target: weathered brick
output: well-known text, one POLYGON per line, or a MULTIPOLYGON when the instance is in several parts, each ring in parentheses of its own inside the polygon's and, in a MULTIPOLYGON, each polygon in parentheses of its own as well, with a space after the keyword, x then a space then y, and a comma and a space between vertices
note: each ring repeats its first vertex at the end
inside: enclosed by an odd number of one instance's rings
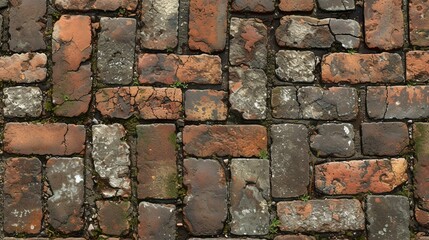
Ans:
POLYGON ((365 42, 369 48, 376 48, 384 50, 390 50, 402 47, 404 40, 404 20, 402 8, 402 0, 366 0, 364 3, 364 13, 365 35, 365 42))
POLYGON ((383 240, 394 239, 410 239, 409 222, 410 215, 409 212, 409 205, 407 197, 401 196, 388 195, 386 196, 368 196, 366 203, 366 213, 368 225, 367 224, 368 240, 374 240, 379 239, 383 240))
POLYGON ((283 235, 277 236, 273 239, 276 240, 317 240, 314 237, 310 236, 303 235, 299 234, 300 235, 283 235))
POLYGON ((297 197, 301 195, 307 194, 307 186, 309 185, 310 173, 310 150, 308 140, 308 130, 305 125, 295 124, 283 124, 281 125, 273 125, 271 128, 271 137, 272 141, 271 146, 271 174, 272 196, 275 198, 282 198, 297 197))
POLYGON ((139 82, 143 84, 154 84, 158 83, 171 85, 177 82, 197 84, 218 84, 222 83, 222 71, 221 60, 219 56, 212 56, 204 54, 200 55, 185 55, 163 54, 143 54, 139 56, 138 70, 139 74, 139 82))
POLYGON ((385 193, 391 191, 408 180, 407 171, 407 160, 403 158, 398 159, 362 160, 358 160, 343 162, 331 162, 315 166, 315 185, 316 189, 324 194, 331 195, 354 194, 370 192, 373 193, 385 193))
POLYGON ((361 136, 362 134, 362 150, 364 155, 379 156, 395 156, 400 154, 407 150, 407 147, 409 143, 408 131, 408 127, 405 123, 395 122, 382 122, 378 123, 362 123, 361 127, 362 129, 361 136))
POLYGON ((277 214, 281 222, 280 227, 280 231, 308 232, 306 231, 323 232, 338 232, 350 230, 364 230, 365 226, 365 216, 360 202, 355 199, 329 199, 325 200, 294 201, 288 202, 279 202, 277 205, 277 214))
POLYGON ((277 67, 275 71, 278 78, 283 81, 294 82, 313 82, 316 78, 314 72, 319 61, 313 52, 307 51, 281 50, 276 54, 276 65, 277 67))
POLYGON ((138 182, 137 189, 137 195, 139 199, 149 198, 158 199, 172 199, 177 198, 178 191, 177 189, 178 183, 176 159, 177 152, 176 149, 176 128, 174 124, 155 124, 151 125, 139 125, 136 127, 137 131, 137 142, 136 146, 137 152, 137 165, 138 173, 137 178, 138 182))
POLYGON ((224 50, 226 43, 227 32, 228 4, 228 0, 190 0, 189 29, 189 47, 193 50, 199 50, 203 52, 210 53, 224 50))
POLYGON ((365 54, 332 53, 334 54, 324 55, 322 62, 322 81, 328 83, 337 83, 344 82, 352 84, 373 83, 399 83, 404 82, 404 71, 402 63, 402 59, 400 55, 395 53, 365 54))
POLYGON ((427 228, 429 227, 429 212, 425 210, 419 209, 421 208, 416 207, 415 210, 415 218, 419 225, 424 227, 427 228))
POLYGON ((245 65, 254 68, 258 68, 262 69, 266 67, 267 61, 267 28, 260 19, 255 18, 243 19, 232 17, 230 25, 230 36, 231 34, 230 45, 229 60, 230 64, 234 66, 245 65))
POLYGON ((91 20, 89 16, 76 16, 64 15, 54 24, 52 45, 53 53, 52 58, 53 62, 52 71, 53 90, 52 95, 52 101, 56 106, 54 109, 55 114, 60 116, 73 117, 87 112, 91 98, 91 89, 92 85, 91 74, 92 76, 90 63, 84 63, 90 58, 92 49, 91 42, 91 20))
POLYGON ((235 11, 255 12, 260 13, 270 12, 274 11, 275 7, 275 5, 274 0, 233 0, 232 3, 232 10, 235 11))
POLYGON ((4 8, 8 6, 8 4, 9 0, 0 0, 0 8, 4 8))
POLYGON ((347 1, 341 0, 317 0, 319 8, 326 11, 341 11, 354 10, 355 8, 355 1, 353 0, 345 0, 347 1))
POLYGON ((185 92, 185 110, 186 120, 195 121, 208 121, 206 120, 221 121, 226 120, 228 115, 227 97, 228 93, 223 91, 209 90, 189 90, 185 92))
POLYGON ((140 34, 141 38, 141 46, 144 48, 156 50, 163 50, 175 48, 178 42, 178 32, 179 0, 151 0, 142 2, 142 12, 141 21, 143 24, 140 34))
POLYGON ((3 113, 5 117, 37 117, 41 115, 42 109, 42 104, 43 98, 42 91, 37 87, 11 87, 3 89, 3 102, 4 104, 3 113))
POLYGON ((268 202, 270 198, 270 164, 268 159, 233 159, 231 162, 231 178, 232 180, 230 189, 231 203, 230 211, 232 216, 230 225, 231 227, 231 233, 238 235, 263 235, 268 234, 270 222, 270 216, 268 202))
POLYGON ((60 123, 44 124, 14 123, 7 123, 4 132, 4 151, 10 153, 29 155, 33 154, 44 155, 50 154, 51 155, 63 155, 82 154, 85 148, 85 135, 86 135, 84 126, 60 123))
POLYGON ((125 9, 129 11, 132 11, 136 9, 139 0, 55 0, 55 6, 60 9, 69 10, 85 11, 92 10, 114 11, 120 9, 120 8, 125 9))
POLYGON ((119 202, 109 201, 97 201, 96 204, 98 212, 98 219, 100 228, 102 233, 110 235, 119 236, 124 235, 128 233, 130 228, 130 224, 129 222, 131 211, 131 206, 130 202, 126 201, 119 202))
POLYGON ((354 136, 355 136, 354 132, 353 125, 344 123, 340 124, 329 123, 317 126, 316 133, 311 136, 310 141, 310 145, 313 151, 316 152, 316 156, 321 157, 352 157, 355 153, 354 136))
POLYGON ((411 51, 406 54, 406 64, 407 62, 406 71, 407 69, 406 74, 407 81, 425 82, 429 82, 429 51, 411 51))
POLYGON ((188 190, 184 200, 185 206, 183 209, 184 219, 185 225, 192 235, 216 235, 221 233, 224 227, 224 223, 227 217, 227 192, 225 172, 220 163, 215 160, 205 159, 184 159, 184 184, 188 190))
POLYGON ((281 11, 289 12, 304 11, 311 11, 314 9, 315 3, 314 5, 314 0, 302 0, 298 1, 294 0, 280 0, 279 7, 281 11))
POLYGON ((49 214, 49 224, 55 229, 64 233, 68 233, 80 231, 84 224, 83 218, 84 190, 84 164, 82 158, 50 158, 46 165, 46 174, 53 195, 47 200, 47 207, 49 214))
POLYGON ((110 84, 116 84, 127 85, 133 81, 133 73, 136 32, 136 20, 129 18, 115 18, 101 17, 100 22, 101 30, 98 41, 97 66, 99 74, 98 77, 103 83, 110 84))
POLYGON ((232 239, 239 240, 256 240, 258 239, 250 238, 225 238, 219 237, 221 238, 191 238, 188 240, 204 240, 208 239, 213 240, 228 240, 232 239))
POLYGON ((409 16, 410 40, 412 45, 420 46, 424 47, 429 45, 429 19, 427 16, 429 13, 429 3, 425 0, 410 0, 409 3, 409 13, 408 11, 409 16))
POLYGON ((119 88, 106 88, 98 90, 95 95, 96 99, 96 108, 103 115, 112 118, 119 118, 126 119, 134 115, 143 119, 177 119, 181 116, 182 104, 182 91, 178 88, 164 88, 142 87, 121 87, 119 88))
POLYGON ((297 119, 301 117, 301 111, 299 103, 297 97, 297 93, 298 89, 293 86, 286 86, 284 87, 276 87, 272 89, 271 96, 271 102, 272 114, 274 118, 297 119))
POLYGON ((429 171, 429 123, 415 123, 413 127, 413 135, 415 154, 417 161, 415 162, 414 171, 415 196, 419 199, 419 204, 425 208, 429 210, 429 181, 428 177, 429 171))
POLYGON ((0 81, 9 81, 17 83, 28 83, 41 82, 46 80, 47 70, 46 66, 47 62, 47 56, 43 53, 26 53, 24 54, 14 54, 11 56, 6 56, 0 57, 0 66, 2 66, 0 69, 0 81))
POLYGON ((42 165, 38 158, 10 158, 5 161, 4 185, 3 189, 4 193, 4 201, 3 205, 4 217, 4 224, 3 229, 6 233, 27 234, 36 234, 40 232, 43 218, 42 205, 42 186, 41 177, 42 165))
POLYGON ((367 87, 367 111, 370 118, 377 119, 414 119, 429 118, 429 86, 380 86, 378 87, 367 87))
POLYGON ((267 132, 265 127, 257 125, 208 125, 188 126, 190 125, 184 127, 183 134, 184 152, 188 155, 200 157, 209 157, 214 155, 219 156, 248 157, 259 156, 261 151, 267 150, 267 132))
POLYGON ((27 52, 31 51, 42 50, 46 48, 46 44, 44 41, 44 35, 43 31, 45 27, 45 20, 43 19, 46 13, 46 0, 22 0, 18 1, 10 1, 9 30, 10 37, 9 44, 10 50, 16 52, 27 52))
POLYGON ((139 239, 144 240, 166 240, 175 239, 176 235, 176 208, 174 205, 158 204, 154 204, 146 202, 141 202, 139 205, 139 224, 138 231, 139 239))

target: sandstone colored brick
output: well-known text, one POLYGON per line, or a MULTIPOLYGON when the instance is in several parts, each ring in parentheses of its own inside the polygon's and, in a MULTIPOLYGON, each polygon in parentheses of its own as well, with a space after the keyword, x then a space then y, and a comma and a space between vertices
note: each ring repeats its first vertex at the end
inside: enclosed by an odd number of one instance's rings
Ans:
POLYGON ((186 55, 164 54, 146 54, 139 55, 138 66, 139 82, 143 84, 154 84, 158 83, 171 85, 177 82, 197 84, 218 84, 222 83, 222 71, 221 60, 219 56, 213 56, 204 54, 198 55, 186 55))
POLYGON ((429 13, 429 3, 425 0, 409 0, 409 18, 410 36, 410 40, 412 45, 420 46, 424 47, 429 46, 429 18, 427 17, 429 13))
POLYGON ((85 11, 92 10, 114 11, 120 9, 120 8, 125 9, 129 11, 132 11, 136 9, 139 0, 55 0, 55 6, 60 9, 69 10, 85 11))
POLYGON ((340 195, 364 193, 370 192, 373 193, 385 193, 393 190, 408 180, 407 171, 407 160, 403 158, 398 159, 362 160, 358 160, 343 162, 333 162, 317 165, 315 168, 315 186, 317 190, 327 195, 340 195))
POLYGON ((407 81, 425 82, 429 82, 429 51, 411 51, 406 54, 406 64, 407 62, 406 71, 406 77, 407 81))
POLYGON ((415 161, 414 172, 415 197, 419 200, 419 204, 425 208, 429 210, 429 181, 428 177, 429 171, 429 123, 415 123, 413 127, 413 135, 415 154, 417 161, 415 161))
POLYGON ((14 54, 11 56, 6 56, 0 57, 0 82, 7 81, 18 83, 29 83, 40 82, 45 81, 47 74, 47 70, 46 66, 47 62, 47 56, 43 53, 26 53, 24 54, 14 54))
POLYGON ((339 83, 344 82, 352 84, 373 83, 399 83, 404 82, 404 72, 401 55, 395 53, 365 54, 332 53, 334 54, 324 55, 322 62, 322 81, 326 83, 339 83))
POLYGON ((289 12, 304 11, 311 11, 313 10, 315 5, 314 0, 302 0, 298 1, 294 0, 280 0, 279 7, 281 11, 289 12))
POLYGON ((195 121, 206 121, 210 120, 215 121, 221 121, 226 120, 228 115, 227 96, 227 92, 222 91, 210 90, 189 90, 185 92, 185 110, 186 120, 195 121))
POLYGON ((233 11, 255 12, 260 13, 270 12, 274 11, 275 7, 275 1, 273 0, 233 0, 231 5, 233 11))
POLYGON ((189 46, 191 50, 199 50, 208 53, 223 51, 225 47, 227 34, 228 2, 227 0, 190 0, 189 29, 189 46))
POLYGON ((362 146, 362 150, 364 155, 376 156, 396 156, 406 152, 407 148, 409 144, 408 129, 407 125, 405 123, 397 122, 381 122, 377 123, 361 123, 362 146))
POLYGON ((139 205, 139 222, 138 231, 139 239, 144 240, 166 240, 175 239, 176 235, 176 209, 175 205, 160 204, 156 204, 145 202, 141 202, 139 205))
POLYGON ((186 155, 201 157, 209 157, 214 155, 219 156, 246 157, 259 156, 261 151, 267 150, 267 132, 265 127, 257 125, 205 125, 191 126, 187 125, 183 131, 183 137, 184 151, 186 155))
POLYGON ((86 135, 84 126, 60 123, 44 124, 16 123, 7 123, 4 130, 4 151, 10 153, 26 155, 36 154, 39 155, 62 155, 83 154, 85 147, 85 135, 86 135))
POLYGON ((116 202, 108 200, 104 200, 102 201, 97 201, 96 204, 98 212, 98 218, 100 229, 102 233, 115 236, 119 236, 124 235, 128 233, 130 228, 130 223, 129 223, 131 211, 131 205, 129 201, 116 202))

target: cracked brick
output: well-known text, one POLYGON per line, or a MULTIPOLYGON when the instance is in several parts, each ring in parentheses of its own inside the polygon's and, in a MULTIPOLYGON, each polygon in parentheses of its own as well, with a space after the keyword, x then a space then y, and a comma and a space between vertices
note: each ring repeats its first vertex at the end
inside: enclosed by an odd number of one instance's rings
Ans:
POLYGON ((187 90, 185 93, 185 110, 186 120, 195 121, 206 121, 210 120, 217 121, 221 121, 226 120, 228 115, 227 97, 228 93, 223 91, 209 90, 187 90))
POLYGON ((408 10, 409 15, 410 41, 412 45, 420 46, 425 47, 429 46, 429 18, 427 17, 429 13, 429 3, 424 0, 410 0, 409 3, 409 12, 408 10))
POLYGON ((46 63, 47 65, 47 56, 43 53, 27 53, 23 54, 14 54, 11 56, 6 56, 0 57, 0 82, 7 81, 18 83, 29 83, 42 82, 46 80, 47 72, 46 63))
POLYGON ((408 129, 407 125, 405 123, 397 122, 382 122, 378 123, 361 123, 362 133, 362 149, 364 155, 377 156, 396 156, 405 153, 409 144, 408 129))
POLYGON ((67 10, 87 11, 92 10, 114 11, 120 9, 125 9, 129 11, 133 11, 137 8, 138 0, 55 0, 54 4, 57 8, 67 10))
POLYGON ((320 9, 328 11, 341 11, 354 10, 355 8, 355 0, 317 0, 320 9))

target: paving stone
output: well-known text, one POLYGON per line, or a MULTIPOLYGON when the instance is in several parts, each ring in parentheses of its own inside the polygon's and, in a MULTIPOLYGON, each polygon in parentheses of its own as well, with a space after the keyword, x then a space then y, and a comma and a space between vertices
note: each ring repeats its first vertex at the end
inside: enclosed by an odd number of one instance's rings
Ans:
POLYGON ((183 134, 184 154, 200 157, 209 157, 214 155, 222 157, 224 156, 239 157, 248 157, 259 156, 262 151, 267 151, 267 132, 265 127, 257 125, 189 125, 184 127, 183 134))
POLYGON ((47 49, 44 40, 44 34, 45 22, 44 18, 46 13, 46 0, 22 0, 18 1, 10 1, 9 16, 9 36, 10 34, 9 47, 12 52, 27 52, 47 49))
POLYGON ((236 11, 253 12, 260 13, 273 12, 275 9, 275 5, 274 0, 233 0, 232 3, 232 11, 236 11))
POLYGON ((136 23, 135 19, 127 18, 115 18, 101 17, 100 22, 101 30, 98 41, 97 66, 99 74, 98 77, 103 83, 110 84, 114 84, 127 85, 133 81, 133 76, 134 56, 136 33, 136 23))
POLYGON ((139 55, 138 71, 139 73, 139 82, 143 84, 154 84, 158 83, 171 85, 177 82, 197 84, 222 84, 222 71, 221 60, 219 56, 211 56, 206 54, 196 55, 186 55, 164 54, 146 54, 139 55))
POLYGON ((42 109, 42 104, 43 98, 42 91, 37 87, 11 87, 3 89, 3 105, 4 103, 3 113, 5 117, 37 117, 41 115, 42 109))
POLYGON ((339 19, 331 18, 329 22, 329 27, 331 30, 334 37, 337 42, 341 43, 342 47, 349 49, 354 49, 359 48, 362 36, 360 23, 351 19, 339 19))
POLYGON ((142 87, 120 87, 118 88, 105 88, 98 90, 95 95, 96 101, 96 108, 102 115, 112 118, 118 118, 127 119, 134 115, 143 119, 176 119, 180 118, 182 109, 182 90, 178 88, 164 88, 142 87))
POLYGON ((191 50, 197 50, 208 53, 223 51, 226 45, 227 31, 228 7, 228 0, 190 0, 189 21, 189 46, 191 50))
POLYGON ((398 196, 389 195, 385 196, 367 196, 366 208, 368 240, 372 240, 403 239, 410 239, 409 222, 409 206, 408 199, 403 196, 398 196))
POLYGON ((310 145, 312 149, 318 157, 350 157, 355 154, 354 133, 353 125, 347 123, 339 124, 331 123, 326 124, 318 125, 316 129, 316 133, 311 136, 310 141, 310 145))
POLYGON ((338 232, 350 230, 365 230, 365 216, 360 202, 355 199, 328 199, 326 200, 292 201, 288 202, 279 202, 277 205, 277 214, 281 222, 280 229, 282 231, 307 232, 307 231, 318 232, 338 232))
POLYGON ((367 95, 366 99, 367 105, 367 111, 370 118, 377 119, 420 119, 429 117, 429 87, 425 86, 381 86, 377 87, 367 87, 367 95))
POLYGON ((399 155, 405 151, 409 143, 408 131, 408 127, 405 123, 397 122, 380 122, 378 123, 362 123, 361 127, 362 127, 361 133, 362 137, 362 150, 364 155, 377 156, 394 156, 399 155))
POLYGON ((407 81, 425 82, 429 82, 429 51, 411 51, 406 53, 406 64, 407 62, 406 69, 406 75, 407 81))
POLYGON ((228 113, 228 107, 226 103, 228 95, 227 92, 222 91, 210 90, 189 90, 185 92, 185 110, 186 120, 195 121, 206 121, 210 120, 215 121, 222 121, 227 119, 228 113))
POLYGON ((412 45, 420 46, 424 47, 429 45, 429 19, 427 16, 429 13, 429 3, 425 0, 409 0, 409 9, 408 13, 409 15, 410 41, 412 45))
MULTIPOLYGON (((38 237, 32 238, 17 238, 9 237, 5 237, 4 240, 18 240, 22 239, 29 240, 49 240, 49 238, 36 238, 38 237)), ((83 239, 77 239, 80 240, 85 240, 83 239)))
POLYGON ((192 235, 215 235, 220 234, 223 230, 225 222, 227 218, 227 190, 225 173, 220 163, 215 160, 207 159, 184 159, 184 185, 186 186, 187 192, 184 202, 185 206, 183 209, 184 219, 185 225, 192 235))
POLYGON ((139 224, 138 231, 139 239, 144 240, 166 240, 175 239, 176 235, 176 209, 175 205, 157 204, 150 203, 146 202, 141 202, 139 205, 139 224))
POLYGON ((389 159, 364 160, 356 160, 344 162, 331 162, 315 166, 315 186, 317 190, 327 195, 335 195, 354 194, 371 192, 372 193, 385 193, 393 190, 408 180, 407 169, 407 160, 403 158, 387 160, 389 159))
POLYGON ((288 86, 284 87, 276 87, 272 89, 271 100, 272 114, 274 118, 297 119, 301 117, 301 111, 300 106, 298 102, 297 95, 297 88, 292 86, 288 86))
POLYGON ((177 156, 176 143, 176 128, 174 124, 152 124, 150 125, 139 125, 136 127, 137 133, 137 142, 136 146, 137 152, 137 167, 138 171, 137 178, 138 182, 137 187, 137 195, 139 199, 149 198, 158 199, 172 199, 177 198, 178 192, 178 181, 176 160, 177 156))
POLYGON ((83 154, 85 147, 85 135, 86 135, 84 126, 60 123, 35 124, 27 123, 6 123, 4 131, 4 151, 10 153, 25 155, 30 155, 34 154, 41 155, 62 155, 83 154))
POLYGON ((297 124, 283 124, 279 125, 273 125, 271 128, 271 173, 272 197, 277 198, 285 198, 296 197, 307 194, 307 186, 309 185, 310 173, 310 150, 307 137, 308 137, 308 130, 305 125, 297 124))
POLYGON ((251 238, 191 238, 188 240, 203 240, 207 239, 216 240, 228 240, 232 239, 239 240, 257 240, 259 239, 251 238))
POLYGON ((67 10, 71 10, 84 11, 93 10, 114 11, 120 9, 125 9, 129 11, 133 11, 137 8, 138 0, 55 0, 55 6, 60 9, 67 10))
POLYGON ((317 239, 311 236, 299 235, 283 235, 281 236, 277 236, 273 239, 276 240, 315 240, 317 239))
POLYGON ((278 78, 283 81, 292 82, 303 82, 307 83, 314 82, 316 78, 314 72, 319 61, 313 52, 307 51, 281 50, 276 54, 276 65, 277 67, 275 71, 278 78))
POLYGON ((229 101, 231 105, 231 109, 240 113, 243 118, 248 120, 265 119, 267 112, 267 77, 262 69, 250 69, 246 67, 233 67, 229 69, 229 90, 230 92, 229 101))
POLYGON ((18 83, 28 83, 41 82, 46 80, 47 70, 46 66, 47 62, 47 56, 43 53, 26 53, 24 54, 14 54, 11 56, 6 56, 0 57, 0 66, 2 66, 0 69, 0 82, 7 81, 18 83))
POLYGON ((425 227, 425 228, 429 227, 429 212, 428 212, 417 207, 415 209, 415 216, 417 223, 421 226, 425 227))
POLYGON ((126 201, 119 202, 109 201, 98 201, 96 202, 98 213, 98 219, 100 228, 102 233, 105 234, 117 236, 125 235, 129 232, 130 226, 129 222, 131 210, 131 206, 130 202, 126 201))
POLYGON ((11 158, 6 160, 5 159, 4 174, 4 184, 3 188, 4 200, 3 206, 4 218, 4 224, 3 229, 5 233, 12 234, 37 234, 40 232, 43 218, 42 205, 42 172, 42 165, 38 158, 11 158))
POLYGON ((230 45, 229 60, 230 64, 234 66, 245 65, 251 68, 258 68, 262 69, 266 67, 267 61, 267 28, 260 19, 255 18, 243 19, 232 17, 230 25, 230 36, 231 34, 230 45))
POLYGON ((280 0, 279 7, 281 11, 289 12, 304 11, 311 11, 314 9, 315 3, 314 5, 314 0, 302 0, 298 1, 294 0, 280 0))
POLYGON ((141 21, 143 24, 140 34, 141 38, 141 47, 154 50, 164 50, 176 48, 178 41, 179 0, 151 0, 142 2, 142 12, 141 21))
POLYGON ((52 49, 53 53, 52 58, 53 62, 52 71, 53 90, 52 95, 52 100, 55 106, 54 113, 59 116, 73 117, 87 112, 91 98, 91 89, 92 85, 91 74, 91 64, 85 62, 90 59, 92 49, 91 42, 91 20, 89 16, 78 16, 62 15, 60 19, 54 24, 52 49))
POLYGON ((269 207, 268 202, 270 198, 270 164, 268 159, 233 159, 231 162, 231 186, 230 188, 231 204, 230 210, 231 214, 231 233, 237 235, 264 235, 269 233, 270 218, 269 207))
POLYGON ((130 152, 129 147, 125 140, 122 140, 125 138, 126 132, 123 126, 119 124, 113 124, 111 125, 96 125, 92 126, 92 157, 94 164, 95 171, 101 179, 99 181, 103 181, 103 184, 100 183, 100 190, 105 197, 122 196, 128 197, 131 193, 130 166, 130 160, 129 156, 130 152))
POLYGON ((332 53, 324 56, 322 62, 322 81, 326 83, 337 83, 344 82, 352 84, 373 83, 401 83, 405 81, 402 59, 400 55, 396 53, 366 54, 333 53, 332 53))
POLYGON ((364 13, 365 35, 365 42, 369 48, 376 48, 384 50, 390 50, 402 47, 404 42, 404 21, 402 5, 402 0, 366 0, 364 4, 364 13))
POLYGON ((429 210, 429 181, 428 177, 429 171, 429 123, 415 123, 413 126, 413 138, 415 154, 417 161, 415 161, 414 170, 413 172, 414 174, 415 197, 419 199, 419 204, 425 208, 429 210))
POLYGON ((83 215, 84 209, 83 207, 84 203, 84 163, 82 158, 50 158, 46 165, 46 173, 50 188, 53 195, 47 199, 47 207, 49 214, 49 224, 55 229, 64 233, 68 233, 80 231, 84 225, 83 215))
POLYGON ((318 5, 320 9, 327 11, 339 11, 354 10, 355 8, 355 1, 353 0, 318 0, 318 5))

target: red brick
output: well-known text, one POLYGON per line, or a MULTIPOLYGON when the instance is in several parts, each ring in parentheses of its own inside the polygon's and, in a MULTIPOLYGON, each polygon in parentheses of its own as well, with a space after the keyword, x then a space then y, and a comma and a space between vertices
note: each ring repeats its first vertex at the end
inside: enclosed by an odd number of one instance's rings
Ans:
POLYGON ((331 195, 355 194, 368 192, 377 193, 383 193, 391 191, 408 180, 407 171, 407 160, 402 158, 398 159, 362 160, 358 160, 343 162, 332 162, 315 166, 315 186, 317 190, 325 194, 331 195))
POLYGON ((85 11, 90 10, 94 10, 113 11, 117 10, 121 8, 131 11, 135 10, 138 4, 138 0, 55 0, 55 6, 60 9, 69 10, 85 11))
POLYGON ((429 226, 429 212, 421 209, 417 207, 415 209, 415 216, 416 220, 419 224, 420 225, 426 228, 428 228, 429 226))
POLYGON ((232 5, 232 10, 235 11, 256 12, 261 13, 274 11, 275 7, 275 5, 274 0, 233 0, 232 5))
POLYGON ((414 167, 414 173, 415 197, 419 200, 419 204, 424 208, 429 209, 429 153, 429 123, 415 123, 413 127, 413 135, 415 154, 417 160, 414 167))
POLYGON ((406 54, 406 61, 407 65, 406 68, 407 70, 406 75, 407 81, 410 81, 425 82, 429 81, 429 51, 411 51, 406 54))
POLYGON ((101 231, 104 234, 119 236, 127 234, 129 231, 130 226, 129 222, 130 216, 131 206, 130 202, 126 201, 121 202, 105 201, 98 201, 96 202, 98 213, 98 219, 101 231))
POLYGON ((203 52, 210 53, 224 50, 226 42, 227 32, 227 21, 228 13, 227 15, 228 1, 226 0, 190 0, 189 29, 189 47, 193 50, 199 50, 203 52))
POLYGON ((212 125, 200 125, 198 126, 185 126, 183 133, 184 150, 186 154, 199 157, 219 156, 246 157, 259 156, 261 151, 267 151, 267 132, 265 127, 257 125, 212 125))
POLYGON ((409 143, 408 128, 406 124, 401 122, 379 122, 377 123, 362 123, 361 125, 362 151, 364 155, 375 156, 396 156, 401 154, 406 153, 409 143))
POLYGON ((46 66, 47 62, 47 58, 45 54, 41 53, 27 53, 25 54, 16 54, 9 56, 0 57, 0 66, 2 66, 0 69, 0 81, 9 81, 17 83, 28 83, 41 82, 46 80, 47 70, 46 66))
POLYGON ((289 12, 304 11, 312 11, 314 8, 314 0, 302 0, 298 1, 294 0, 280 0, 280 2, 279 7, 281 11, 289 12))
POLYGON ((410 40, 412 45, 421 46, 426 47, 424 46, 429 46, 429 17, 428 19, 429 11, 429 2, 425 0, 409 0, 409 18, 410 36, 410 40))
POLYGON ((228 113, 228 108, 226 103, 227 99, 227 93, 222 91, 210 90, 189 90, 185 92, 185 110, 186 120, 195 121, 208 121, 206 120, 221 121, 226 120, 228 113))
POLYGON ((86 135, 84 126, 60 123, 46 124, 13 123, 7 123, 4 132, 4 151, 10 153, 30 155, 31 154, 45 155, 49 154, 54 155, 63 155, 82 154, 85 148, 85 135, 86 135))

